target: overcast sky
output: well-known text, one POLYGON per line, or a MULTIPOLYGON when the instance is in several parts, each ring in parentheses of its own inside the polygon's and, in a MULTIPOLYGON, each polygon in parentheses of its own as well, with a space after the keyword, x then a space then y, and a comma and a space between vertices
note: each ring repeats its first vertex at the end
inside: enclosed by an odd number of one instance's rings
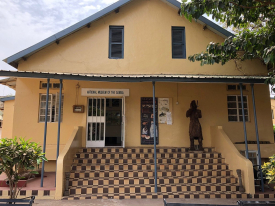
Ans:
MULTIPOLYGON (((0 70, 16 70, 4 62, 2 60, 56 33, 68 27, 93 14, 118 0, 0 0, 0 70)), ((10 89, 6 86, 0 85, 0 96, 15 94, 14 90, 10 89)))

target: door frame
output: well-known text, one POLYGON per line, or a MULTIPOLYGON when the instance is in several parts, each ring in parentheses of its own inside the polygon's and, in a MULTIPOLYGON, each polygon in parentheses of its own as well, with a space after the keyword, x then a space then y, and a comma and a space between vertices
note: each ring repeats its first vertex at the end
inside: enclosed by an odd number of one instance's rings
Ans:
POLYGON ((98 97, 94 96, 96 97, 88 97, 87 100, 87 104, 86 109, 87 107, 86 116, 86 127, 85 142, 85 146, 88 147, 102 147, 100 148, 109 147, 121 147, 125 148, 125 132, 126 126, 125 128, 126 123, 125 112, 125 96, 119 97, 111 97, 107 96, 103 97, 98 97), (87 146, 88 128, 88 124, 89 124, 88 120, 89 104, 89 99, 100 99, 98 98, 104 99, 104 106, 105 104, 104 113, 105 120, 104 123, 104 146, 96 146, 98 145, 92 146, 87 146), (122 142, 121 146, 105 146, 105 142, 106 124, 106 99, 121 99, 122 101, 122 105, 121 112, 122 116, 121 121, 121 138, 122 142))
MULTIPOLYGON (((88 97, 87 100, 87 105, 86 109, 87 107, 86 116, 86 128, 85 143, 86 147, 101 147, 105 147, 105 134, 106 118, 106 98, 104 97, 88 97), (98 142, 100 141, 94 141, 94 143, 98 143, 97 144, 90 146, 87 145, 88 132, 89 128, 87 127, 89 127, 89 123, 90 123, 92 122, 88 122, 89 115, 88 117, 89 111, 89 100, 92 99, 100 99, 104 101, 104 122, 102 121, 100 121, 100 123, 104 123, 104 139, 103 146, 102 145, 102 141, 98 142)), ((100 116, 96 116, 93 118, 103 118, 100 116)), ((92 116, 91 117, 92 119, 92 116)), ((92 140, 91 141, 92 143, 92 140)))

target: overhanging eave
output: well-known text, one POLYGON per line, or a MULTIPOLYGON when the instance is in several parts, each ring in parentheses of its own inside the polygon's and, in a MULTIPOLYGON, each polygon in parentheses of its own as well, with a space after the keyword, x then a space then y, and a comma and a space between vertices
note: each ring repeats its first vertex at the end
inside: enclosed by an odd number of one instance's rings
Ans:
POLYGON ((110 82, 153 82, 151 81, 160 82, 175 82, 198 83, 248 83, 263 84, 267 77, 261 76, 221 76, 199 75, 193 75, 173 74, 169 74, 165 75, 161 74, 143 74, 145 75, 139 74, 135 75, 135 74, 120 75, 110 74, 86 74, 64 73, 37 72, 15 71, 8 71, 2 70, 0 72, 0 76, 7 77, 35 78, 46 79, 57 79, 70 80, 87 81, 110 82))

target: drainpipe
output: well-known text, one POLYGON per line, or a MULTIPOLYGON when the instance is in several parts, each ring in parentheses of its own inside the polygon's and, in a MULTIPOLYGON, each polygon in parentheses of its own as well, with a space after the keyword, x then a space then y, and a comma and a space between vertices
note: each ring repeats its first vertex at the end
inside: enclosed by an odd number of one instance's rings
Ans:
MULTIPOLYGON (((43 149, 43 153, 46 153, 45 152, 46 148, 46 144, 47 128, 47 122, 48 112, 48 108, 49 92, 49 86, 50 80, 48 77, 47 82, 47 87, 46 102, 45 120, 44 133, 43 149)), ((41 187, 43 187, 44 171, 44 166, 45 162, 46 161, 42 160, 42 164, 41 179, 41 187)), ((45 156, 45 154, 44 154, 44 158, 45 156)))
POLYGON ((254 84, 251 84, 252 97, 253 103, 254 116, 255 128, 257 142, 258 156, 259 167, 261 178, 261 187, 263 192, 264 192, 264 188, 263 175, 261 165, 261 155, 259 139, 258 128, 257 122, 256 107, 255 103, 254 88, 254 84))
POLYGON ((243 96, 243 90, 242 83, 240 83, 241 100, 242 110, 243 125, 244 129, 245 142, 246 154, 246 158, 249 159, 248 156, 248 147, 247 138, 246 123, 244 111, 244 107, 243 96))
POLYGON ((153 115, 154 121, 153 119, 154 125, 154 159, 155 175, 155 193, 157 193, 157 160, 156 156, 157 158, 156 149, 156 118, 155 113, 156 115, 155 100, 155 83, 154 81, 152 82, 153 86, 153 115))

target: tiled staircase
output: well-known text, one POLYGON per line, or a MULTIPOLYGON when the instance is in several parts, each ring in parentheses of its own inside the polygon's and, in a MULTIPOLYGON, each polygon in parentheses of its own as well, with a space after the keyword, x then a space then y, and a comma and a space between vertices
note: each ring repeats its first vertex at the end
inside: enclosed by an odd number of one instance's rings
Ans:
POLYGON ((154 194, 154 150, 150 148, 83 148, 77 153, 72 166, 69 183, 69 196, 62 199, 113 199, 158 198, 248 198, 249 194, 239 193, 239 187, 237 183, 237 178, 232 175, 232 171, 228 169, 228 165, 224 163, 224 160, 219 153, 215 152, 213 148, 205 148, 203 152, 194 152, 188 151, 188 148, 157 148, 157 160, 158 192, 154 194))

